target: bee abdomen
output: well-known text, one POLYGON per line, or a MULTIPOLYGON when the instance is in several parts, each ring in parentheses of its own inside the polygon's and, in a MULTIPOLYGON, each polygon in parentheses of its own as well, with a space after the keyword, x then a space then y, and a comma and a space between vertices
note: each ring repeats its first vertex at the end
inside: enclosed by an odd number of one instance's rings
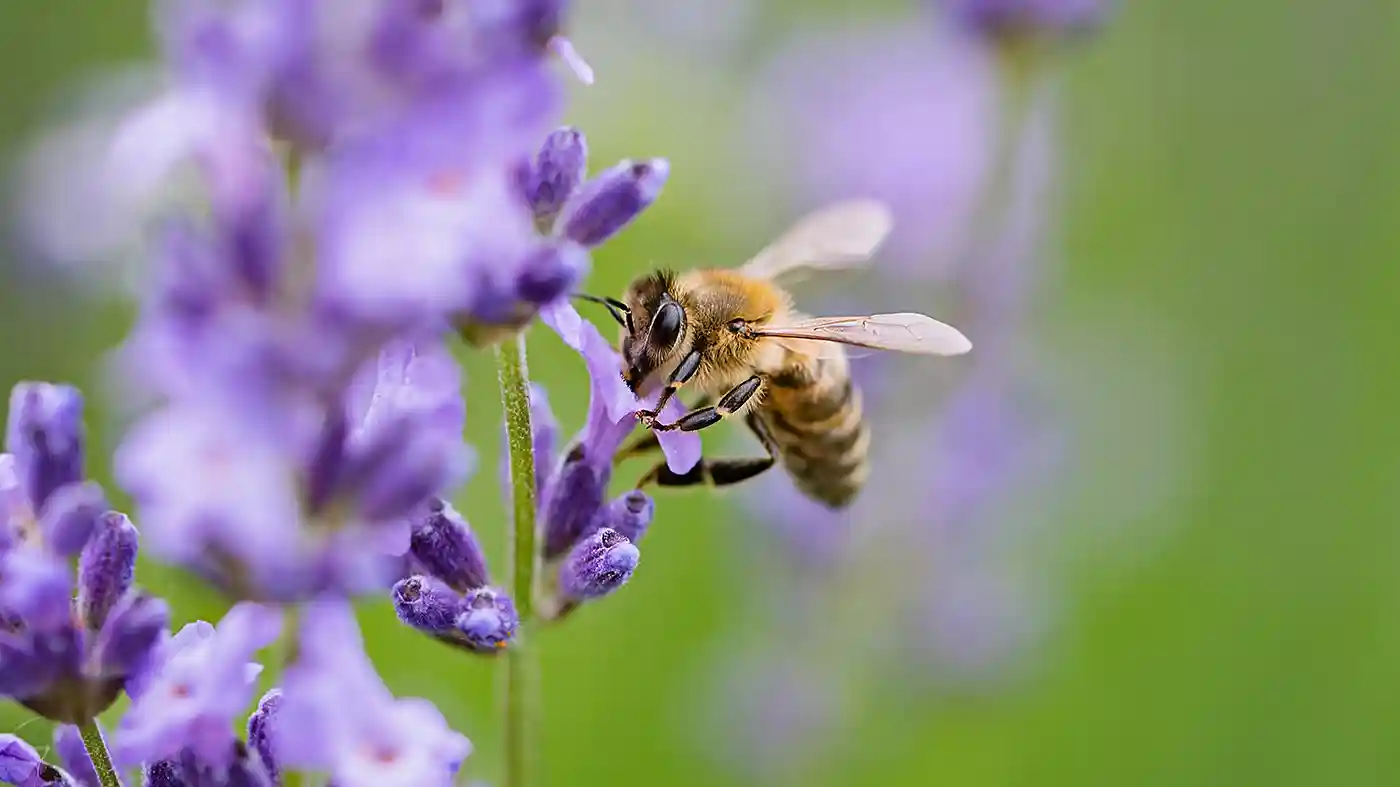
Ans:
POLYGON ((844 374, 839 380, 827 380, 801 389, 775 390, 761 411, 778 446, 782 463, 800 490, 810 497, 832 508, 842 508, 850 503, 863 486, 868 473, 867 462, 870 435, 862 410, 860 392, 844 374))

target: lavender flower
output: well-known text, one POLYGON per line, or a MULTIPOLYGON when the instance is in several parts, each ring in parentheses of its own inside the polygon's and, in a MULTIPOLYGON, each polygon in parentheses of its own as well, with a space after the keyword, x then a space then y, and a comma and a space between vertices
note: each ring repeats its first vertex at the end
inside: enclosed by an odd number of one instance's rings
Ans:
POLYGON ((16 787, 41 787, 73 785, 77 784, 70 775, 58 768, 42 760, 35 749, 23 740, 12 734, 0 734, 0 782, 16 785, 16 787))
POLYGON ((578 542, 560 568, 560 589, 568 601, 580 601, 602 597, 616 591, 630 579, 639 561, 639 552, 633 544, 614 530, 604 528, 578 542))
POLYGON ((434 500, 426 508, 424 515, 414 520, 410 551, 412 565, 423 570, 427 575, 416 574, 396 582, 392 592, 396 612, 403 623, 449 644, 479 653, 493 655, 507 646, 516 633, 519 621, 513 602, 504 592, 490 587, 485 557, 479 544, 462 517, 446 501, 434 500))
POLYGON ((144 508, 150 545, 162 557, 198 570, 233 593, 250 598, 297 599, 326 590, 353 592, 382 589, 392 581, 393 557, 408 550, 407 516, 433 494, 461 480, 470 460, 460 437, 464 415, 458 389, 458 369, 444 347, 396 341, 359 372, 340 406, 287 408, 286 412, 271 411, 272 423, 239 423, 207 404, 174 405, 147 418, 131 432, 117 455, 118 476, 144 508), (170 473, 170 456, 190 457, 180 474, 170 473))
POLYGON ((584 246, 595 247, 614 235, 634 219, 658 197, 669 175, 669 163, 663 159, 650 159, 641 161, 626 160, 590 180, 571 198, 559 220, 561 235, 584 246))
POLYGON ((519 186, 538 223, 550 226, 568 199, 582 183, 586 175, 588 153, 586 139, 578 129, 565 125, 549 134, 532 162, 524 165, 519 176, 519 186))
POLYGON ((423 699, 395 699, 382 684, 365 654, 351 608, 341 602, 321 601, 309 605, 299 634, 301 649, 298 660, 288 669, 283 686, 284 695, 273 730, 280 767, 328 772, 339 787, 402 784, 450 786, 457 767, 472 749, 469 740, 449 729, 439 712, 423 699))
POLYGON ((75 389, 39 383, 20 383, 12 394, 7 443, 13 454, 0 454, 0 694, 12 697, 39 714, 61 722, 86 723, 113 703, 132 674, 139 669, 167 624, 168 610, 163 603, 132 588, 137 547, 135 530, 122 514, 104 511, 101 489, 82 480, 82 399, 75 389), (75 616, 74 582, 66 556, 81 551, 75 616))
POLYGON ((134 701, 118 727, 113 754, 117 762, 129 765, 169 758, 188 748, 198 759, 215 767, 232 764, 232 720, 247 704, 262 665, 249 661, 255 652, 275 640, 281 629, 281 614, 274 608, 245 603, 235 606, 216 627, 202 621, 187 625, 160 647, 159 652, 137 685, 130 687, 134 701))

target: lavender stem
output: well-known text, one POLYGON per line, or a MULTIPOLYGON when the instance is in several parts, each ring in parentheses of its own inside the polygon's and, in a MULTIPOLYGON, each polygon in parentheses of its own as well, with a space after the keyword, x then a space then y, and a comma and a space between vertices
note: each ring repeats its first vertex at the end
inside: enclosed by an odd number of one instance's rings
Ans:
POLYGON ((80 736, 98 777, 101 787, 121 787, 121 783, 112 761, 104 740, 95 720, 88 720, 78 726, 80 736))
POLYGON ((504 763, 504 787, 525 787, 529 782, 527 773, 531 765, 537 706, 534 701, 535 655, 527 637, 534 622, 534 580, 536 573, 536 532, 535 467, 525 337, 520 334, 496 347, 499 381, 507 427, 512 495, 512 507, 507 542, 510 546, 509 585, 520 619, 520 629, 516 640, 505 652, 504 763))

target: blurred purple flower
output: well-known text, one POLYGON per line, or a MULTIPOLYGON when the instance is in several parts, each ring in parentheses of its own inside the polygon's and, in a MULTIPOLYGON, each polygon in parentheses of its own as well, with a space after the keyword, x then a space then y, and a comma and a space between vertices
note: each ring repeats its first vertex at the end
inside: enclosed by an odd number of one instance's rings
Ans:
POLYGON ((258 758, 264 770, 274 784, 280 784, 280 768, 275 752, 275 735, 274 731, 283 699, 282 690, 273 687, 261 698, 254 713, 249 717, 247 725, 247 745, 258 758))
POLYGON ((384 685, 365 654, 351 607, 341 602, 321 601, 307 605, 299 637, 301 648, 298 659, 288 668, 283 685, 284 695, 273 730, 280 768, 325 771, 339 787, 404 784, 449 787, 460 763, 472 751, 470 741, 449 729, 440 713, 425 699, 395 699, 384 685))
POLYGON ((912 276, 938 279, 950 274, 964 245, 994 153, 998 105, 998 78, 994 63, 982 49, 953 37, 911 25, 900 29, 827 32, 807 35, 779 53, 753 89, 748 139, 757 144, 755 166, 764 171, 789 170, 801 211, 856 194, 882 199, 891 206, 897 220, 883 256, 892 270, 912 276))
POLYGON ((134 671, 140 668, 168 622, 166 604, 133 588, 137 548, 135 528, 118 512, 106 512, 101 489, 82 479, 82 396, 74 389, 42 383, 20 383, 12 393, 7 445, 14 454, 0 454, 0 695, 12 697, 35 712, 61 722, 84 724, 113 703, 134 671), (68 556, 80 552, 76 594, 68 556))
POLYGON ((564 206, 558 227, 560 235, 587 247, 598 246, 621 230, 655 201, 669 176, 669 164, 665 159, 655 158, 641 161, 625 160, 583 184, 564 206))
POLYGON ((18 787, 54 787, 77 784, 68 773, 42 760, 36 750, 25 741, 12 734, 0 734, 0 782, 18 787))
POLYGON ((582 132, 572 126, 563 126, 550 133, 532 160, 523 166, 518 179, 518 185, 537 222, 550 226, 568 199, 583 182, 587 172, 588 149, 586 139, 582 132))
POLYGON ((133 696, 132 706, 120 721, 112 754, 119 763, 130 765, 173 757, 186 748, 201 761, 219 767, 231 764, 234 739, 232 721, 247 705, 262 666, 250 661, 255 652, 273 642, 281 631, 281 612, 275 608, 246 603, 234 606, 216 628, 203 621, 190 624, 164 642, 138 684, 129 687, 133 696))
POLYGON ((353 378, 343 404, 333 407, 275 402, 261 413, 230 413, 224 408, 202 402, 173 404, 139 422, 119 450, 116 461, 117 476, 143 507, 150 547, 163 558, 193 568, 239 596, 283 600, 309 597, 323 591, 360 592, 383 589, 393 580, 394 560, 408 550, 408 515, 435 494, 461 481, 471 460, 461 437, 464 420, 457 366, 443 345, 398 341, 387 346, 353 378), (234 416, 258 416, 261 422, 239 423, 234 416), (171 456, 186 458, 176 472, 171 456))

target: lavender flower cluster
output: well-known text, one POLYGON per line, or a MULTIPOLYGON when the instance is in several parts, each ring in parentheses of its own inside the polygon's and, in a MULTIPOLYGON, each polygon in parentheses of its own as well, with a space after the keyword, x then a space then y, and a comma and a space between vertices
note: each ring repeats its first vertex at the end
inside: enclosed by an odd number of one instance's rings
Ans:
MULTIPOLYGON (((83 475, 82 398, 70 387, 27 382, 15 388, 0 475, 0 693, 57 722, 55 765, 13 735, 0 738, 0 782, 110 786, 119 772, 139 767, 145 785, 278 785, 288 771, 326 774, 337 787, 449 784, 472 748, 427 700, 394 698, 365 655, 352 604, 356 598, 389 593, 404 624, 465 651, 489 655, 509 650, 523 624, 516 602, 534 602, 552 619, 620 588, 632 577, 654 506, 641 491, 606 500, 613 457, 643 407, 621 381, 617 351, 567 302, 597 248, 654 202, 669 175, 665 159, 628 160, 588 179, 586 138, 568 126, 546 134, 562 107, 551 55, 591 82, 591 72, 562 33, 563 1, 173 0, 159 5, 158 28, 169 68, 168 86, 114 130, 108 157, 90 189, 112 203, 143 205, 130 232, 147 238, 140 318, 121 352, 121 379, 142 409, 114 455, 113 474, 138 508, 142 547, 151 557, 198 574, 236 602, 218 626, 196 621, 171 634, 168 605, 133 587, 138 531, 83 475), (540 599, 519 599, 491 579, 480 543, 448 498, 473 468, 452 336, 477 347, 506 341, 538 317, 583 357, 593 384, 587 425, 560 458, 553 455, 558 432, 541 389, 533 392, 536 493, 542 504, 540 599), (274 689, 261 698, 241 738, 233 726, 252 701, 261 669, 254 656, 280 639, 286 654, 274 689), (96 719, 124 692, 132 700, 106 745, 96 719)), ((669 463, 682 473, 699 460, 698 437, 674 432, 661 441, 669 463)))

